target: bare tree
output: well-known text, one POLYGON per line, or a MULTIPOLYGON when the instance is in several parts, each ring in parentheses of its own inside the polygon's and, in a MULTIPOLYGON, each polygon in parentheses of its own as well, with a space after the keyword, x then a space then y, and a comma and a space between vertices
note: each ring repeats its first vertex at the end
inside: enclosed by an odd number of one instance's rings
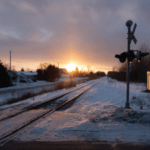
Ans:
POLYGON ((91 66, 89 65, 87 65, 88 73, 90 73, 91 66))
POLYGON ((118 71, 118 67, 116 66, 115 65, 112 69, 112 71, 118 71))
POLYGON ((46 61, 45 63, 40 63, 39 67, 38 68, 38 69, 45 70, 46 70, 49 65, 46 61))
POLYGON ((24 68, 22 68, 21 71, 24 71, 24 68))
POLYGON ((30 68, 26 68, 26 71, 29 72, 31 71, 30 68))
POLYGON ((12 66, 12 67, 11 71, 14 72, 16 72, 15 66, 12 66))

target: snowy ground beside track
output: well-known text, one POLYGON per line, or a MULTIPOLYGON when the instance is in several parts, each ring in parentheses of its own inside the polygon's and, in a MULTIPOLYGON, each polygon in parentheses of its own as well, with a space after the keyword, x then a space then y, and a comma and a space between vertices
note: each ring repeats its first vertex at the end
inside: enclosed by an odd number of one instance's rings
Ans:
MULTIPOLYGON (((61 78, 55 82, 39 81, 31 83, 22 83, 18 82, 16 86, 9 87, 5 88, 0 88, 0 105, 4 104, 12 98, 17 98, 22 96, 22 95, 30 92, 31 93, 38 93, 45 90, 52 90, 54 86, 57 82, 62 82, 60 81, 65 82, 67 80, 69 80, 69 75, 61 75, 61 78)), ((73 78, 72 80, 76 82, 82 81, 83 80, 88 78, 86 77, 84 78, 73 78)))
POLYGON ((146 85, 141 83, 140 84, 134 83, 130 83, 130 103, 131 109, 126 109, 124 108, 126 100, 126 84, 106 77, 102 77, 97 85, 93 88, 79 97, 72 107, 64 111, 59 111, 45 118, 40 122, 29 130, 22 134, 16 137, 15 140, 28 141, 100 141, 117 142, 119 141, 124 142, 138 143, 143 143, 150 144, 150 93, 140 92, 146 89, 146 85))

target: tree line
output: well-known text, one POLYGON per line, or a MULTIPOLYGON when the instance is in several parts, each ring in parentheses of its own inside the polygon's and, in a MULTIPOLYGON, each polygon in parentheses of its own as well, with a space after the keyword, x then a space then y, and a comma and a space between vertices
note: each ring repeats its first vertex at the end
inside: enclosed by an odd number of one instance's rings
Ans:
MULTIPOLYGON (((130 63, 130 81, 135 82, 142 82, 146 83, 147 81, 147 71, 150 71, 150 55, 149 55, 145 57, 142 57, 140 62, 138 62, 136 58, 131 62, 133 63, 130 63)), ((114 79, 116 79, 120 81, 126 81, 127 67, 127 60, 125 63, 121 64, 121 66, 117 68, 117 67, 112 68, 114 69, 113 71, 109 71, 107 75, 108 76, 114 79)), ((150 51, 149 47, 145 44, 144 44, 140 46, 139 51, 144 52, 150 52, 150 51)))
POLYGON ((55 81, 56 78, 60 78, 61 76, 59 68, 54 65, 49 64, 51 65, 45 64, 39 69, 37 69, 37 80, 45 80, 51 82, 51 81, 55 81))
MULTIPOLYGON (((88 72, 81 70, 83 71, 79 71, 78 67, 75 68, 77 69, 73 70, 75 71, 69 72, 65 69, 64 68, 62 73, 60 69, 54 65, 46 63, 42 63, 38 66, 40 67, 37 70, 37 80, 44 80, 50 82, 54 81, 62 76, 60 75, 63 74, 68 74, 70 78, 70 79, 76 77, 89 77, 90 79, 94 79, 98 77, 101 77, 107 75, 103 72, 99 71, 95 73, 91 71, 89 74, 88 72)), ((10 78, 9 70, 9 66, 6 64, 4 64, 0 59, 0 88, 6 87, 13 86, 13 84, 10 78)), ((14 73, 16 72, 14 69, 10 72, 14 72, 14 73)), ((21 70, 22 71, 24 71, 23 67, 21 70)))

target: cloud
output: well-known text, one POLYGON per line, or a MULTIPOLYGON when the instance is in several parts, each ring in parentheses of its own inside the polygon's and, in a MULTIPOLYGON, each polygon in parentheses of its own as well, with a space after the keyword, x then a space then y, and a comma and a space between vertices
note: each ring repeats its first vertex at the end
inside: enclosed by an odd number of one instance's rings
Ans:
POLYGON ((128 0, 124 1, 114 0, 113 1, 107 0, 53 0, 23 0, 25 1, 15 0, 11 1, 7 0, 0 0, 0 34, 1 54, 5 60, 7 55, 7 54, 10 49, 14 52, 14 58, 17 60, 21 59, 25 62, 33 62, 48 61, 59 62, 64 64, 70 61, 74 61, 80 64, 88 64, 100 66, 104 66, 108 67, 115 66, 118 62, 114 55, 121 52, 126 51, 127 41, 127 29, 124 23, 129 19, 131 19, 138 24, 136 35, 138 42, 142 40, 148 42, 149 36, 148 32, 150 20, 149 15, 150 11, 148 7, 148 0, 143 1, 141 0, 128 0))

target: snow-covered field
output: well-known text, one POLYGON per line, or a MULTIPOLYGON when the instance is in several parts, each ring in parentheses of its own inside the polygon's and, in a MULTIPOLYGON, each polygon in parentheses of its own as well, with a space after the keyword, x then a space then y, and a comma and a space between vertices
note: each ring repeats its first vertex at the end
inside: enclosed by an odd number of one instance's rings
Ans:
MULTIPOLYGON (((45 90, 52 90, 54 85, 58 82, 65 82, 66 80, 70 80, 69 77, 69 75, 61 75, 61 78, 55 82, 38 81, 37 82, 29 83, 22 83, 18 82, 16 85, 16 86, 9 87, 5 88, 1 88, 0 91, 0 105, 1 105, 7 102, 8 101, 12 98, 17 98, 22 96, 22 95, 30 92, 31 93, 38 93, 45 90)), ((72 80, 76 82, 77 83, 87 78, 73 78, 72 80)))
POLYGON ((39 141, 107 141, 112 143, 121 141, 122 142, 143 143, 150 144, 150 93, 140 92, 146 89, 146 85, 141 83, 130 83, 130 103, 131 109, 124 108, 126 101, 126 84, 106 77, 104 77, 100 79, 99 78, 100 82, 93 88, 92 88, 77 99, 73 106, 66 110, 57 112, 45 118, 40 122, 29 130, 15 138, 18 140, 30 141, 32 140, 39 141))

